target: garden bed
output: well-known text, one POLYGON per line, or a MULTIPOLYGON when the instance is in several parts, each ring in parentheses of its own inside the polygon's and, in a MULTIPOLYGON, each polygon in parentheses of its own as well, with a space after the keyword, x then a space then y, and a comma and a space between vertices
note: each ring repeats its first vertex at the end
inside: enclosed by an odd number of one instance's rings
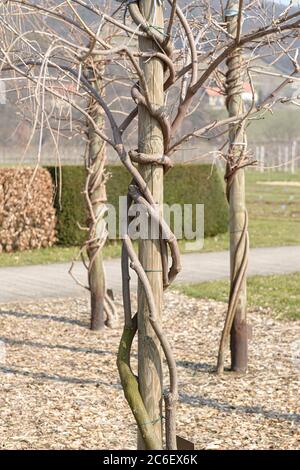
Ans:
MULTIPOLYGON (((136 446, 136 427, 121 390, 116 364, 116 356, 121 328, 95 333, 88 330, 89 317, 87 299, 75 299, 1 305, 0 320, 0 408, 0 440, 2 449, 130 449, 136 446)), ((226 374, 220 379, 214 373, 218 343, 226 307, 224 303, 191 298, 175 292, 167 292, 164 321, 169 320, 169 337, 172 343, 178 365, 180 402, 178 408, 178 434, 195 442, 196 449, 296 449, 300 447, 299 425, 300 421, 299 391, 300 351, 300 321, 277 321, 269 310, 252 309, 250 315, 254 337, 250 347, 250 365, 248 374, 240 377, 226 374)))

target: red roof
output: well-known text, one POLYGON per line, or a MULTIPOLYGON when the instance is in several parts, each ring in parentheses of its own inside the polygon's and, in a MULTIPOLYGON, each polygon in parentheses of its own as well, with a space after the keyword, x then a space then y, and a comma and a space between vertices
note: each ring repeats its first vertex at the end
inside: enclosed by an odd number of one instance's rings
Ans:
POLYGON ((246 82, 243 84, 243 88, 245 92, 247 92, 252 93, 252 89, 250 83, 246 82))
POLYGON ((64 82, 66 83, 60 83, 52 85, 52 87, 51 88, 55 90, 65 91, 68 92, 75 93, 77 90, 76 84, 74 83, 64 82))
MULTIPOLYGON (((210 96, 224 96, 224 92, 219 88, 215 87, 207 87, 206 90, 207 95, 210 96)), ((245 82, 243 85, 243 88, 244 92, 248 92, 251 93, 252 91, 251 87, 249 83, 245 82)))
POLYGON ((208 88, 210 87, 206 88, 206 93, 210 96, 222 96, 225 94, 218 88, 208 88))

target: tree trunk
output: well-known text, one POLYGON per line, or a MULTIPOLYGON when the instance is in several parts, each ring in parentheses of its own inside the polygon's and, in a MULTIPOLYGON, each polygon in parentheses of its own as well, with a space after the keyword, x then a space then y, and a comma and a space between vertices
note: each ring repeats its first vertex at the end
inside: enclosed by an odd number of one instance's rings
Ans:
MULTIPOLYGON (((245 179, 244 170, 239 170, 234 178, 230 192, 230 255, 231 277, 231 285, 241 265, 244 249, 244 243, 238 248, 245 221, 245 179)), ((231 370, 244 373, 247 369, 248 357, 248 330, 246 309, 247 305, 246 278, 244 276, 238 296, 238 301, 235 315, 230 335, 231 363, 231 370)))
MULTIPOLYGON (((233 283, 241 267, 245 250, 246 239, 243 235, 247 214, 245 200, 245 177, 243 169, 239 169, 234 175, 229 185, 228 191, 230 222, 229 220, 230 240, 231 290, 233 287, 233 283)), ((244 276, 239 290, 236 311, 230 335, 231 363, 231 369, 234 371, 243 372, 247 371, 248 353, 248 331, 246 311, 247 298, 246 289, 246 276, 244 276)), ((228 69, 227 74, 227 107, 229 116, 235 116, 243 113, 243 83, 242 60, 242 53, 241 49, 237 49, 228 59, 227 64, 228 69)), ((245 134, 243 129, 238 125, 232 124, 229 131, 231 167, 236 163, 239 157, 244 150, 243 145, 237 145, 240 143, 245 143, 245 134)), ((237 13, 239 6, 239 0, 229 0, 226 7, 225 13, 228 32, 236 38, 238 17, 237 13)))
MULTIPOLYGON (((138 371, 140 392, 150 418, 154 424, 156 433, 162 447, 162 358, 161 349, 158 340, 150 323, 146 298, 142 287, 139 282, 138 291, 138 371)), ((161 316, 163 297, 162 266, 159 240, 140 240, 139 247, 139 258, 148 276, 154 295, 158 313, 161 316)), ((164 149, 162 132, 160 126, 156 120, 152 118, 144 107, 140 105, 139 110, 139 152, 146 154, 163 154, 164 149)), ((150 99, 153 105, 157 107, 164 106, 163 82, 164 71, 162 62, 156 58, 141 61, 141 62, 149 92, 150 99)), ((147 183, 157 204, 162 205, 163 201, 163 166, 143 163, 140 167, 140 172, 147 183)), ((139 5, 145 18, 159 27, 163 27, 163 8, 156 3, 156 15, 153 19, 153 0, 140 0, 139 5)), ((159 51, 155 42, 141 37, 139 44, 141 51, 159 51)), ((145 449, 142 437, 139 434, 138 441, 138 449, 145 449)))
MULTIPOLYGON (((91 302, 91 330, 100 330, 104 328, 105 322, 105 313, 104 304, 106 291, 105 280, 105 275, 103 262, 102 247, 106 238, 106 225, 103 217, 105 212, 106 192, 104 168, 106 156, 105 151, 105 144, 102 140, 96 133, 93 127, 90 124, 89 135, 89 144, 87 162, 87 179, 88 183, 87 188, 89 201, 88 208, 88 213, 89 241, 87 245, 87 249, 89 260, 89 273, 88 278, 90 290, 91 302)), ((102 109, 99 104, 92 100, 90 104, 90 113, 97 125, 102 129, 104 122, 102 109)), ((95 83, 92 84, 97 87, 98 92, 102 93, 102 82, 101 77, 97 76, 95 83)))

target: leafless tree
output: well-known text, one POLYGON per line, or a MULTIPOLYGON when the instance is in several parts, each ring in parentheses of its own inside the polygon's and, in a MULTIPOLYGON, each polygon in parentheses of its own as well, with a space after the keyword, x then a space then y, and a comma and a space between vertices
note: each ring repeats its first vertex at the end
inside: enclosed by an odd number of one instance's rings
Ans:
MULTIPOLYGON (((175 415, 178 390, 176 364, 166 335, 162 328, 163 292, 173 281, 180 269, 180 258, 176 239, 161 216, 163 176, 172 166, 171 157, 184 143, 195 140, 222 140, 218 154, 226 163, 227 194, 231 207, 231 213, 237 221, 236 207, 245 195, 235 191, 243 177, 242 169, 254 163, 246 145, 245 134, 246 127, 272 109, 277 102, 288 100, 281 93, 290 81, 298 79, 297 53, 294 46, 299 37, 300 11, 289 7, 282 9, 265 7, 260 1, 229 3, 225 12, 223 3, 217 4, 208 1, 192 2, 181 7, 177 0, 169 0, 164 20, 164 10, 161 0, 130 1, 108 13, 89 2, 79 0, 58 2, 7 1, 4 10, 9 9, 10 16, 2 15, 1 26, 5 40, 0 50, 2 71, 9 70, 33 83, 41 115, 45 115, 38 90, 68 102, 86 120, 94 135, 113 148, 132 177, 128 192, 128 208, 140 203, 149 214, 149 222, 155 222, 159 227, 159 239, 140 240, 138 255, 127 232, 123 237, 122 268, 125 323, 118 354, 118 366, 125 395, 137 422, 139 433, 138 448, 161 449, 163 445, 162 418, 162 351, 168 365, 170 381, 169 390, 164 394, 167 449, 177 449, 175 415), (83 59, 85 64, 102 59, 111 63, 119 70, 124 89, 130 90, 131 106, 125 118, 104 97, 97 84, 99 72, 93 66, 94 82, 85 75, 83 59), (266 54, 273 62, 281 55, 286 55, 294 68, 282 77, 283 81, 261 103, 255 102, 252 76, 255 59, 266 54), (227 97, 228 118, 203 123, 188 131, 185 125, 191 115, 201 104, 206 87, 216 85, 227 97), (47 71, 54 68, 58 81, 69 80, 76 84, 80 96, 88 97, 93 106, 100 107, 105 117, 105 128, 87 108, 68 95, 64 96, 51 87, 47 71), (11 22, 11 15, 15 10, 21 20, 29 12, 44 18, 43 26, 36 30, 43 40, 51 37, 51 46, 41 51, 35 39, 11 22), (136 272, 139 280, 137 315, 132 315, 129 265, 136 272), (69 28, 74 36, 79 35, 84 38, 80 43, 68 41, 63 33, 55 29, 50 33, 45 18, 63 24, 63 29, 69 28), (247 77, 252 89, 253 98, 250 107, 243 107, 240 95, 241 77, 247 77), (130 361, 132 343, 137 331, 139 343, 138 381, 131 368, 130 361), (100 32, 103 24, 114 27, 115 40, 110 44, 100 32), (86 10, 97 17, 96 26, 90 27, 83 17, 86 10), (135 128, 137 117, 138 139, 128 140, 129 129, 135 128), (62 60, 62 51, 68 51, 70 61, 62 60), (168 250, 173 262, 168 266, 168 250), (233 16, 227 10, 236 9, 233 16)), ((242 202, 242 227, 232 243, 232 284, 227 315, 219 352, 218 371, 223 372, 225 349, 234 320, 238 323, 242 313, 238 308, 245 283, 248 253, 247 216, 242 202)), ((110 77, 106 75, 106 89, 110 87, 110 77)), ((128 224, 131 219, 131 212, 127 213, 128 224)))
MULTIPOLYGON (((15 54, 20 54, 21 61, 27 56, 26 65, 37 66, 48 78, 40 76, 35 89, 27 79, 17 82, 15 89, 25 119, 30 121, 33 129, 28 145, 35 131, 39 131, 38 165, 41 161, 42 145, 45 133, 49 131, 55 145, 58 161, 58 171, 61 175, 59 138, 76 138, 79 134, 86 145, 84 163, 86 170, 86 184, 82 191, 87 211, 87 227, 80 227, 88 235, 76 258, 82 258, 88 272, 88 286, 83 286, 90 291, 91 301, 91 330, 100 330, 106 325, 113 327, 117 321, 114 303, 107 293, 102 253, 102 249, 107 239, 106 225, 104 221, 106 210, 106 183, 108 176, 105 171, 106 154, 105 143, 94 131, 94 127, 89 120, 81 119, 80 115, 72 105, 72 100, 85 106, 85 110, 101 129, 104 125, 104 118, 102 108, 88 93, 82 94, 76 76, 65 73, 60 75, 56 64, 47 61, 47 56, 58 55, 63 68, 59 71, 67 71, 69 65, 74 60, 78 62, 85 79, 95 87, 100 95, 104 92, 103 77, 105 65, 103 58, 89 55, 85 37, 82 30, 73 30, 73 18, 67 19, 67 6, 59 5, 58 22, 50 22, 45 29, 43 17, 35 8, 24 5, 22 12, 14 6, 4 10, 3 20, 9 17, 9 34, 15 35, 17 46, 15 54), (48 93, 43 87, 47 81, 48 93), (89 262, 85 260, 85 252, 88 256, 89 262), (62 18, 66 13, 66 21, 62 18), (77 45, 72 47, 72 42, 77 45)), ((79 283, 75 273, 73 261, 70 270, 71 276, 79 283)), ((44 6, 51 10, 56 2, 47 2, 44 6)), ((106 28, 108 32, 103 32, 103 37, 114 33, 106 28)), ((58 176, 58 186, 63 183, 58 176)), ((71 16, 74 9, 71 4, 71 16)), ((46 9, 42 11, 46 14, 46 9)))

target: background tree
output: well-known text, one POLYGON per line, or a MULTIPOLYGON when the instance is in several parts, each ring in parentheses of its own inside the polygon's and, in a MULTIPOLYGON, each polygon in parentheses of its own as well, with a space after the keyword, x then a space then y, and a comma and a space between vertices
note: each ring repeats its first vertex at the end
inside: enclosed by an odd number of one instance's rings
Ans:
MULTIPOLYGON (((75 137, 79 134, 86 145, 86 153, 84 160, 86 171, 86 183, 82 193, 86 203, 87 227, 81 227, 87 235, 76 259, 81 256, 88 271, 88 286, 84 286, 90 291, 91 303, 91 330, 102 330, 105 324, 113 328, 116 322, 116 311, 112 300, 107 293, 102 253, 102 249, 107 240, 107 232, 104 218, 106 211, 106 186, 107 176, 105 172, 105 142, 97 135, 91 122, 95 122, 103 130, 104 122, 103 111, 94 99, 87 94, 81 97, 76 84, 78 78, 68 72, 68 64, 75 62, 80 67, 86 80, 90 82, 100 94, 104 92, 103 77, 105 63, 103 59, 89 54, 89 50, 94 47, 93 38, 89 43, 83 35, 85 21, 79 16, 71 3, 67 2, 60 4, 54 1, 45 1, 39 10, 38 5, 24 2, 24 19, 20 30, 13 18, 22 18, 23 11, 18 10, 14 5, 21 2, 12 2, 5 11, 10 23, 10 32, 15 38, 20 49, 16 51, 16 55, 29 54, 27 64, 44 66, 44 60, 49 55, 50 61, 44 67, 49 73, 47 80, 48 91, 42 86, 39 90, 40 95, 35 106, 22 106, 26 119, 31 121, 33 129, 41 134, 39 138, 42 143, 47 133, 53 139, 57 153, 58 163, 58 185, 63 184, 60 177, 60 147, 64 145, 58 141, 62 136, 75 137), (80 117, 78 107, 84 106, 85 112, 89 114, 91 121, 80 117), (51 63, 51 58, 59 51, 60 65, 51 63), (67 102, 70 106, 63 112, 61 102, 67 102), (18 34, 24 34, 25 41, 16 39, 18 34), (43 22, 48 8, 50 19, 43 22), (31 30, 33 22, 38 25, 35 30, 31 30), (47 98, 52 94, 55 103, 47 98), (71 29, 77 24, 77 30, 71 29), (23 50, 26 42, 27 51, 23 50), (84 258, 87 253, 88 263, 84 258), (35 38, 40 46, 36 45, 35 38)), ((32 102, 30 87, 22 98, 23 103, 32 102)), ((78 282, 73 262, 69 274, 78 282)), ((107 28, 102 33, 103 38, 113 33, 107 28)), ((93 24, 94 18, 90 15, 86 20, 88 25, 93 24)), ((16 93, 24 94, 24 81, 16 93)), ((38 164, 41 160, 41 147, 38 164)), ((103 1, 104 9, 108 8, 103 1)))
MULTIPOLYGON (((228 312, 221 343, 218 361, 218 372, 221 372, 224 366, 223 347, 223 342, 228 334, 227 329, 230 329, 231 339, 230 343, 231 353, 231 370, 239 372, 246 372, 248 362, 248 329, 246 313, 246 272, 249 251, 248 218, 245 200, 245 183, 244 164, 246 160, 247 144, 245 132, 245 120, 238 124, 230 124, 229 129, 229 138, 227 162, 225 178, 227 185, 226 191, 229 204, 230 259, 230 294, 228 312)), ((227 25, 227 31, 236 41, 237 47, 227 60, 226 89, 227 96, 226 101, 229 116, 239 116, 245 112, 243 101, 243 85, 245 81, 242 50, 238 47, 242 30, 243 14, 242 10, 243 6, 243 1, 229 0, 224 13, 227 25)))
MULTIPOLYGON (((100 330, 104 328, 105 322, 109 326, 113 326, 115 317, 110 315, 110 310, 113 305, 107 293, 102 249, 107 239, 107 232, 106 223, 104 217, 106 213, 106 182, 107 176, 105 173, 105 143, 97 134, 93 126, 88 122, 88 147, 86 159, 87 182, 85 190, 85 194, 88 208, 88 217, 87 222, 89 230, 89 234, 87 240, 87 253, 89 258, 88 277, 91 300, 91 330, 100 330)), ((93 63, 93 69, 89 72, 94 76, 90 79, 99 94, 103 96, 103 83, 102 76, 104 72, 104 65, 100 58, 99 62, 93 63), (96 74, 94 71, 95 67, 97 70, 96 74)), ((102 129, 104 125, 104 118, 102 109, 95 99, 90 98, 89 113, 99 128, 102 129)))

